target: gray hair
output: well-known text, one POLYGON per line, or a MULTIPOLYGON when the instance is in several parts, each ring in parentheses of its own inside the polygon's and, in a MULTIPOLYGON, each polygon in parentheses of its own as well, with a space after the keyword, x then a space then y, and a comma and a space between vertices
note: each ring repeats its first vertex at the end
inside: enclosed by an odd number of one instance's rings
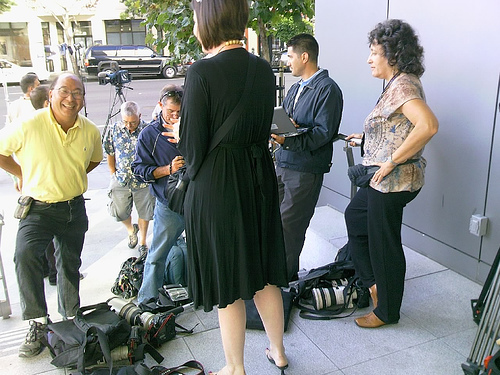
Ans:
POLYGON ((160 92, 160 97, 159 101, 164 105, 169 99, 175 104, 181 104, 181 100, 183 95, 183 90, 182 86, 174 85, 175 84, 170 84, 165 86, 164 86, 160 92))
POLYGON ((136 102, 132 101, 127 101, 122 104, 120 110, 122 115, 125 116, 140 116, 140 108, 138 104, 136 102))

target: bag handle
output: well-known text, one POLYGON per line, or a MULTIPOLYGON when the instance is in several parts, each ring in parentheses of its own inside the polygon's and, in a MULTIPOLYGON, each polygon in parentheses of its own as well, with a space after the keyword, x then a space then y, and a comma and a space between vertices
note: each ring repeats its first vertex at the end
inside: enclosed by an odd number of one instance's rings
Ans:
POLYGON ((177 370, 191 369, 195 370, 199 370, 200 371, 192 375, 203 375, 205 374, 203 365, 199 362, 195 360, 190 360, 181 365, 175 367, 169 368, 153 367, 153 370, 157 369, 156 368, 160 369, 159 374, 160 375, 175 375, 181 373, 177 370))
POLYGON ((352 301, 354 304, 354 308, 349 314, 345 315, 340 315, 348 306, 350 301, 352 297, 354 285, 357 279, 356 277, 352 277, 349 281, 347 285, 343 288, 344 303, 338 307, 334 309, 330 309, 316 310, 308 307, 302 304, 297 299, 297 306, 300 310, 299 317, 310 320, 328 320, 344 318, 350 316, 357 310, 358 306, 352 301))

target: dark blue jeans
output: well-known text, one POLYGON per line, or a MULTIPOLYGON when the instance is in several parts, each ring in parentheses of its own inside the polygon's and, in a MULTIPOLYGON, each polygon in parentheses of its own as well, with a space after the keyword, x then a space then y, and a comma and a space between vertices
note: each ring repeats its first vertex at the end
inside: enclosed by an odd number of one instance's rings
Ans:
POLYGON ((20 220, 18 229, 14 259, 17 279, 19 287, 22 315, 24 320, 32 319, 48 315, 44 289, 43 264, 44 251, 48 245, 54 238, 57 275, 58 311, 64 318, 74 316, 80 302, 79 295, 79 269, 81 265, 81 255, 85 234, 88 228, 88 220, 83 197, 79 196, 69 201, 49 204, 37 201, 33 201, 30 211, 25 219, 20 220))

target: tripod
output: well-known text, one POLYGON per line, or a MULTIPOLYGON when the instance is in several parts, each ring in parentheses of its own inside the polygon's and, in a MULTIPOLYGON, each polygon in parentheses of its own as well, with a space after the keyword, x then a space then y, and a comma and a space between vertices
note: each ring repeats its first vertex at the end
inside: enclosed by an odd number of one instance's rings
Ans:
POLYGON ((471 351, 466 363, 461 364, 465 375, 472 375, 487 374, 480 371, 484 369, 483 361, 492 354, 496 343, 500 345, 500 309, 500 248, 491 267, 491 268, 478 300, 471 301, 473 309, 474 320, 479 324, 478 328, 471 351))
POLYGON ((120 83, 115 85, 115 92, 112 103, 109 110, 106 121, 104 129, 102 136, 103 143, 108 133, 108 127, 111 121, 114 117, 120 113, 120 105, 127 101, 123 93, 122 89, 126 88, 127 89, 133 90, 133 88, 124 85, 120 83))

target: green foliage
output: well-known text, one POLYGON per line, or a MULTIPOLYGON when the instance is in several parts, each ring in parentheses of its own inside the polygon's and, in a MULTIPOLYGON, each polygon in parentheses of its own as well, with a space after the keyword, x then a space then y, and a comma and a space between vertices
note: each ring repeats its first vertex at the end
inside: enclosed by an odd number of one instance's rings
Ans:
MULTIPOLYGON (((193 15, 189 0, 121 0, 127 7, 128 13, 124 16, 128 17, 132 16, 143 19, 148 31, 146 43, 156 47, 159 52, 167 47, 172 57, 185 61, 201 58, 201 47, 192 33, 193 25, 193 15), (151 33, 153 28, 159 31, 158 38, 151 33)), ((261 44, 265 37, 272 35, 288 41, 289 35, 303 32, 311 32, 311 25, 302 21, 304 17, 312 18, 314 14, 314 0, 268 0, 250 1, 250 16, 248 26, 258 33, 261 44)), ((263 56, 269 60, 269 51, 264 48, 263 56)))
POLYGON ((263 0, 259 1, 251 1, 250 17, 249 26, 257 32, 263 32, 266 37, 272 34, 273 26, 282 22, 284 18, 292 20, 295 22, 300 23, 303 17, 313 18, 314 14, 314 0, 263 0), (265 30, 262 30, 262 26, 264 26, 265 30))
MULTIPOLYGON (((286 19, 293 23, 298 24, 302 23, 304 17, 312 19, 314 15, 314 0, 262 0, 258 1, 251 1, 249 26, 258 34, 261 47, 261 56, 270 61, 271 55, 270 47, 266 41, 266 37, 271 36, 276 36, 276 28, 286 19)), ((283 37, 285 41, 289 39, 283 37)))
POLYGON ((6 12, 6 11, 10 10, 11 6, 15 5, 15 3, 13 1, 9 0, 0 0, 0 13, 6 12))
POLYGON ((129 15, 144 19, 143 23, 146 27, 148 33, 146 37, 146 43, 154 47, 160 52, 166 47, 170 55, 179 62, 186 62, 201 57, 201 49, 199 44, 193 34, 193 16, 189 0, 167 0, 163 1, 153 0, 120 0, 127 6, 129 15), (158 37, 155 37, 152 32, 153 27, 158 31, 158 37))
POLYGON ((301 19, 299 22, 295 22, 292 18, 282 18, 282 20, 276 24, 271 32, 273 36, 280 39, 281 41, 286 42, 296 35, 302 33, 306 33, 313 34, 313 26, 311 22, 306 20, 301 19))

